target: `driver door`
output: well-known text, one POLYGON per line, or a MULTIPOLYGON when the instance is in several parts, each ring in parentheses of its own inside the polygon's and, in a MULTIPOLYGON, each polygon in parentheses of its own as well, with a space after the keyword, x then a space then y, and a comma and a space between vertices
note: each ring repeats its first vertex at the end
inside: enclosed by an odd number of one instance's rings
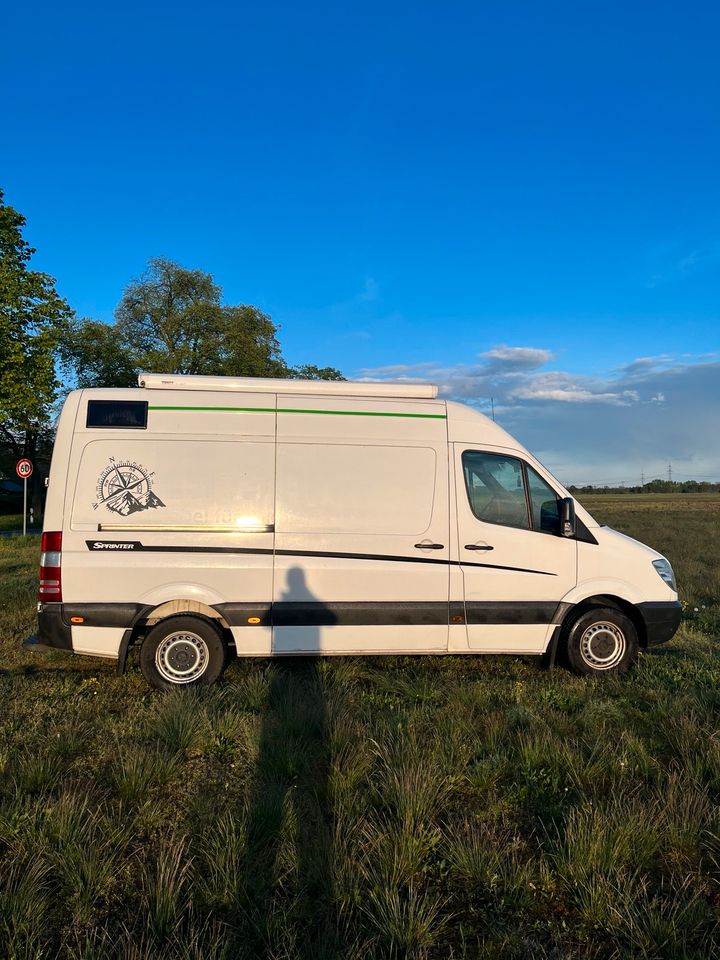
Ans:
POLYGON ((454 457, 458 526, 458 554, 463 577, 467 638, 470 649, 487 652, 543 653, 553 631, 552 621, 560 601, 576 582, 577 540, 560 536, 560 496, 537 470, 515 455, 469 448, 455 443, 454 457))

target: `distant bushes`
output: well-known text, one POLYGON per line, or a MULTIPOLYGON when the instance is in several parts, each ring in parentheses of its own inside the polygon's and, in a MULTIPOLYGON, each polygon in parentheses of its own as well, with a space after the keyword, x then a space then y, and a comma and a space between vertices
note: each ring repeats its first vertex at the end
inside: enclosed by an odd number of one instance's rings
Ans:
POLYGON ((583 486, 569 485, 568 490, 574 494, 637 494, 660 493, 715 493, 720 492, 720 482, 703 482, 691 480, 680 482, 655 479, 642 485, 630 486, 603 486, 587 485, 583 486))

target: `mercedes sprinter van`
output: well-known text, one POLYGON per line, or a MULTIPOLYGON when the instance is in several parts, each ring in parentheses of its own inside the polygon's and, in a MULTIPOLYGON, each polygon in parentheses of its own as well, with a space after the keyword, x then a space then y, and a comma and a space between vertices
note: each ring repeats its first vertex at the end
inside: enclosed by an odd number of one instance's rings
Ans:
POLYGON ((140 374, 138 389, 81 389, 68 395, 60 417, 50 474, 42 544, 37 635, 24 642, 31 649, 55 648, 116 659, 122 673, 130 645, 138 645, 141 669, 151 686, 164 689, 214 682, 232 656, 483 653, 543 654, 559 647, 572 669, 585 674, 620 673, 632 664, 639 648, 669 640, 678 628, 681 612, 671 565, 653 549, 598 523, 528 451, 498 425, 470 407, 437 398, 437 387, 422 384, 300 381, 148 374, 140 374))

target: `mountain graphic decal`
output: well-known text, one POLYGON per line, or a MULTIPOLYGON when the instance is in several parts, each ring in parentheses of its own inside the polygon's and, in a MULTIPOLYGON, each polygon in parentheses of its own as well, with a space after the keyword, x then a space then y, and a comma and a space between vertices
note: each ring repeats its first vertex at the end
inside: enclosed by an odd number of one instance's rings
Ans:
POLYGON ((154 473, 135 461, 127 460, 117 460, 111 456, 109 464, 98 479, 96 490, 97 498, 92 509, 104 506, 111 511, 124 517, 144 510, 162 508, 166 506, 152 489, 154 473))

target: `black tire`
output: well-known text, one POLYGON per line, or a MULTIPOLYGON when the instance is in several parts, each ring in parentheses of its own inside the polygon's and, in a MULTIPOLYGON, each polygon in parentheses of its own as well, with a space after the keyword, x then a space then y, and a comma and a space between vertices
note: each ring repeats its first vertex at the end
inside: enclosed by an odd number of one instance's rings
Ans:
POLYGON ((221 629, 209 618, 189 614, 169 617, 156 625, 147 634, 140 649, 140 667, 145 678, 152 688, 165 691, 212 684, 220 677, 228 660, 227 648, 221 629))
POLYGON ((597 607, 580 614, 564 630, 564 651, 568 664, 573 671, 582 675, 622 674, 628 671, 636 659, 638 650, 638 638, 636 628, 630 619, 618 609, 597 607))

